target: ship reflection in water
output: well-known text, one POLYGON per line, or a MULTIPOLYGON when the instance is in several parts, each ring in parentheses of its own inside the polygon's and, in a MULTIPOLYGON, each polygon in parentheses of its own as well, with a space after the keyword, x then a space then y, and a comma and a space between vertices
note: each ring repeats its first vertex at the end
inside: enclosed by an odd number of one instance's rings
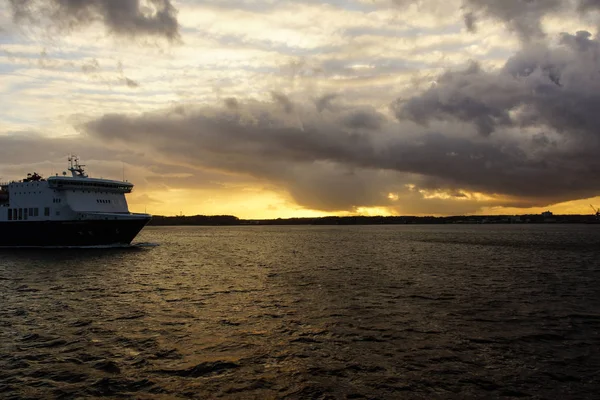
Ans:
POLYGON ((141 398, 422 398, 593 398, 600 390, 600 339, 600 230, 597 225, 437 225, 433 226, 267 227, 148 227, 139 235, 139 241, 160 243, 159 247, 139 250, 3 251, 0 266, 0 397, 9 399, 107 396, 141 398))

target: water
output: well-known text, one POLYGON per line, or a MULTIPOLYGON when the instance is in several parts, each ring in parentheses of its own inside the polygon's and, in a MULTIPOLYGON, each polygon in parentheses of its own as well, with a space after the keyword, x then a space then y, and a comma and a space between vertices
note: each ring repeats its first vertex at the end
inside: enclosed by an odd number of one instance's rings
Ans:
POLYGON ((518 398, 577 399, 596 397, 600 389, 600 225, 434 226, 264 227, 147 227, 136 240, 161 244, 155 248, 63 250, 2 250, 0 254, 0 399, 100 397, 165 398, 346 399, 518 398))

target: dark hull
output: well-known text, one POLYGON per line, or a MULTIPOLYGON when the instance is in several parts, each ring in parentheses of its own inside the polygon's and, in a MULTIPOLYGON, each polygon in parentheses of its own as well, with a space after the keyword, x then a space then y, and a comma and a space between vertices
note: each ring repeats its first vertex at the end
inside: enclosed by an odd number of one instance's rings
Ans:
POLYGON ((0 247, 49 247, 122 245, 128 245, 148 222, 151 218, 140 218, 138 219, 116 220, 70 221, 48 221, 36 222, 32 221, 0 222, 0 247))

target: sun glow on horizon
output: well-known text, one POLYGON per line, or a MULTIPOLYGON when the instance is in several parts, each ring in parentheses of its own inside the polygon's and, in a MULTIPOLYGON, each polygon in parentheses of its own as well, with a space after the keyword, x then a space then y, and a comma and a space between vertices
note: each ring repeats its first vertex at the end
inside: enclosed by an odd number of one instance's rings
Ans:
MULTIPOLYGON (((394 200, 398 207, 379 206, 373 207, 358 207, 351 211, 325 211, 302 208, 281 193, 261 190, 231 194, 224 196, 219 191, 180 189, 173 189, 166 191, 153 191, 145 192, 139 197, 129 201, 131 212, 145 212, 155 215, 173 216, 180 215, 188 216, 199 215, 232 215, 241 219, 314 218, 330 216, 400 216, 404 215, 419 216, 485 215, 512 215, 539 214, 548 210, 556 214, 592 214, 590 204, 595 207, 600 206, 600 196, 588 199, 559 203, 542 207, 519 208, 515 207, 489 207, 483 206, 477 211, 470 213, 433 213, 429 212, 411 213, 401 213, 402 199, 394 200)), ((437 195, 432 198, 421 200, 426 202, 432 199, 440 199, 437 195)))

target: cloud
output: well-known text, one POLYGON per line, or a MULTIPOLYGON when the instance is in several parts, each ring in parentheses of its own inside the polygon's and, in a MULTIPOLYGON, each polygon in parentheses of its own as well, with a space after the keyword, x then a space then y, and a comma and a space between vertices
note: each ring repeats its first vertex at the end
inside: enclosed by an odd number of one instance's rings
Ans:
POLYGON ((81 70, 86 74, 94 74, 99 72, 100 70, 100 66, 98 60, 94 58, 90 60, 86 60, 81 66, 81 70))
POLYGON ((517 32, 521 37, 526 39, 543 35, 543 31, 541 27, 541 18, 546 14, 559 9, 563 7, 564 0, 538 0, 534 1, 512 0, 504 0, 500 1, 490 0, 465 0, 465 5, 466 9, 470 10, 470 22, 472 26, 477 19, 476 14, 482 14, 496 18, 506 23, 508 27, 517 32))
POLYGON ((465 16, 465 25, 472 32, 478 23, 482 23, 481 17, 490 17, 502 21, 512 30, 518 33, 521 38, 525 41, 542 38, 545 34, 542 25, 542 21, 545 16, 567 11, 578 12, 582 15, 600 9, 600 2, 596 0, 506 0, 499 1, 494 0, 464 0, 463 7, 466 11, 465 16))
POLYGON ((465 26, 469 32, 475 32, 476 30, 476 19, 473 13, 474 12, 466 12, 463 17, 465 26))
MULTIPOLYGON (((485 145, 476 149, 487 162, 482 166, 488 178, 497 182, 487 184, 487 190, 530 198, 549 198, 569 200, 597 194, 600 183, 600 164, 597 155, 600 150, 600 137, 598 133, 600 96, 600 43, 584 31, 574 34, 562 34, 560 46, 553 48, 542 45, 527 45, 507 61, 502 69, 486 71, 474 63, 464 70, 447 72, 439 77, 435 85, 419 95, 396 101, 392 107, 400 121, 410 120, 424 127, 440 124, 464 124, 465 128, 474 128, 485 138, 481 143, 485 145), (496 142, 502 146, 492 146, 496 142)), ((473 173, 455 170, 455 174, 466 173, 473 177, 473 173)), ((473 145, 474 141, 463 144, 473 145)))
POLYGON ((449 119, 473 123, 481 134, 488 135, 492 133, 497 126, 510 125, 512 121, 509 115, 509 111, 518 105, 518 101, 523 100, 517 95, 513 95, 513 92, 522 93, 523 98, 528 90, 510 75, 491 75, 483 71, 477 62, 472 62, 465 70, 448 72, 438 78, 436 84, 424 93, 406 100, 399 100, 392 106, 398 118, 411 120, 420 124, 426 125, 432 119, 442 120, 449 119), (486 92, 493 88, 499 88, 493 93, 486 92))
POLYGON ((147 35, 164 37, 170 40, 179 39, 179 26, 176 15, 177 11, 170 0, 150 0, 143 6, 139 0, 45 0, 8 0, 13 13, 13 18, 17 23, 28 22, 39 23, 42 15, 47 16, 53 25, 61 29, 86 26, 95 21, 101 21, 108 31, 117 35, 134 37, 147 35))
POLYGON ((502 69, 487 71, 475 64, 462 71, 450 71, 441 75, 434 86, 418 95, 395 102, 392 106, 397 122, 365 106, 325 107, 333 96, 317 99, 317 105, 291 101, 288 97, 272 92, 272 102, 248 102, 221 108, 187 106, 177 112, 173 109, 139 115, 107 114, 86 124, 83 129, 93 138, 131 147, 138 147, 166 158, 176 158, 189 165, 248 175, 286 189, 301 205, 330 210, 339 210, 362 206, 390 205, 386 194, 401 191, 404 184, 414 184, 426 192, 445 193, 455 201, 464 201, 457 193, 481 193, 492 197, 494 205, 511 205, 533 206, 594 196, 600 189, 599 141, 595 128, 599 123, 597 113, 599 57, 594 56, 598 43, 583 32, 564 36, 560 48, 527 47, 510 58, 502 69), (288 117, 292 109, 297 119, 288 117))
POLYGON ((326 94, 322 96, 315 100, 315 105, 318 111, 321 112, 332 107, 332 102, 340 95, 335 93, 329 93, 331 94, 326 94))
POLYGON ((592 38, 590 33, 581 31, 574 35, 562 34, 560 48, 550 48, 544 45, 528 45, 508 60, 502 69, 490 72, 484 70, 476 63, 472 63, 466 70, 447 72, 438 78, 436 84, 422 94, 406 99, 398 100, 393 107, 398 118, 411 120, 425 126, 431 121, 458 121, 473 124, 481 134, 489 135, 501 128, 534 128, 558 132, 573 138, 596 138, 600 116, 596 111, 600 105, 600 43, 592 38))
POLYGON ((366 109, 352 110, 343 114, 340 119, 341 124, 348 128, 356 129, 379 130, 385 121, 385 116, 377 111, 371 109, 365 108, 366 109))
POLYGON ((137 88, 140 86, 139 83, 129 78, 125 77, 124 80, 125 85, 129 87, 130 88, 137 88))
POLYGON ((250 182, 237 176, 227 175, 214 171, 202 170, 179 164, 167 158, 166 163, 159 158, 149 157, 147 153, 130 148, 111 146, 108 142, 89 137, 85 141, 78 135, 63 137, 46 137, 34 132, 14 132, 0 136, 0 169, 2 173, 2 180, 22 179, 26 173, 35 171, 45 176, 62 173, 67 167, 67 158, 69 154, 79 154, 91 177, 121 179, 124 173, 126 179, 134 183, 139 190, 192 189, 215 189, 230 184, 242 185, 250 182), (25 153, 20 151, 27 148, 25 153))
POLYGON ((290 99, 284 94, 279 92, 271 91, 271 95, 273 100, 281 106, 286 113, 291 113, 294 109, 294 105, 290 99))
POLYGON ((134 193, 128 197, 128 203, 131 204, 139 204, 146 205, 163 204, 163 202, 146 194, 138 194, 134 193))

